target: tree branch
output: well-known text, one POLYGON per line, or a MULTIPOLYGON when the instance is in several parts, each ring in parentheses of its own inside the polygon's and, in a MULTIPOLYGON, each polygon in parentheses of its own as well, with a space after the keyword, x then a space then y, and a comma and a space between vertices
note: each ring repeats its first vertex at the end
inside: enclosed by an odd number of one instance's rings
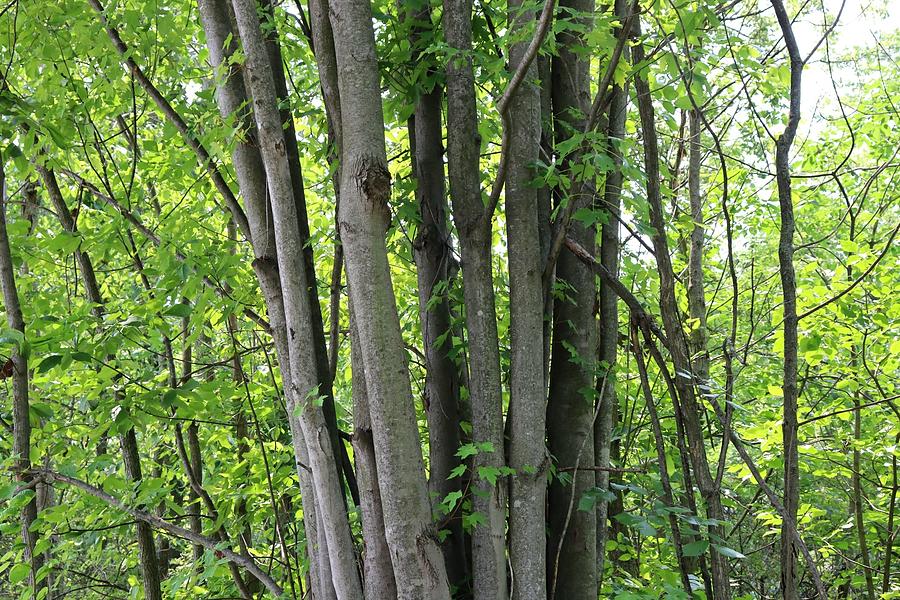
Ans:
POLYGON ((243 554, 239 554, 226 547, 222 547, 218 541, 175 525, 154 514, 127 506, 123 501, 84 481, 73 477, 67 476, 49 469, 37 468, 30 470, 31 474, 49 484, 56 482, 62 482, 78 489, 133 517, 169 534, 186 539, 194 543, 201 545, 215 553, 217 557, 224 558, 242 567, 263 583, 273 596, 280 597, 284 593, 282 588, 266 573, 256 564, 252 557, 243 554))
POLYGON ((224 200, 243 236, 249 240, 251 235, 247 217, 212 157, 181 116, 154 85, 131 56, 131 51, 122 39, 116 27, 110 24, 103 7, 98 0, 88 0, 89 5, 97 12, 111 41, 122 58, 124 64, 163 114, 180 133, 188 145, 194 152, 224 200))

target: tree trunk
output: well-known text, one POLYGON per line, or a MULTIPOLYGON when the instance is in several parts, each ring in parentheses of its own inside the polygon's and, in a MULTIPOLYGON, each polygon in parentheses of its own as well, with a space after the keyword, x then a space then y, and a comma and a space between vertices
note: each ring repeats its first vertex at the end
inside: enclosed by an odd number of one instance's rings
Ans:
MULTIPOLYGON (((512 575, 512 596, 514 600, 547 598, 547 575, 545 517, 546 477, 548 462, 545 440, 546 402, 543 369, 543 295, 541 253, 538 219, 537 191, 530 183, 534 176, 532 166, 538 157, 541 130, 539 89, 536 84, 536 65, 531 64, 524 80, 509 102, 509 159, 505 185, 510 291, 510 349, 509 465, 515 472, 511 475, 510 496, 509 550, 512 575)), ((534 24, 534 10, 521 10, 521 2, 514 0, 507 5, 510 29, 528 29, 534 24)), ((509 53, 509 68, 512 73, 524 57, 528 40, 513 45, 509 53)))
POLYGON ((698 110, 691 110, 689 118, 689 132, 688 191, 692 224, 688 260, 688 275, 687 296, 689 317, 693 320, 690 337, 693 355, 694 374, 697 379, 701 393, 709 393, 709 359, 705 293, 703 281, 704 224, 703 207, 700 186, 701 153, 700 136, 701 119, 698 110))
MULTIPOLYGON (((156 549, 151 525, 143 521, 138 521, 136 525, 140 565, 144 586, 144 594, 147 599, 161 600, 160 579, 156 549)), ((138 444, 134 428, 129 428, 120 438, 126 474, 129 480, 133 482, 140 482, 142 478, 138 444)))
POLYGON ((852 455, 852 501, 855 525, 859 547, 861 563, 864 574, 866 586, 866 592, 868 600, 876 600, 873 572, 871 564, 866 534, 866 526, 863 502, 863 491, 860 471, 862 467, 860 450, 861 438, 861 411, 859 395, 854 393, 853 399, 854 403, 854 441, 852 455))
MULTIPOLYGON (((565 297, 554 302, 552 349, 547 418, 548 447, 560 470, 571 474, 571 483, 565 484, 555 477, 549 488, 548 522, 549 530, 547 550, 549 597, 576 600, 597 600, 596 548, 596 511, 577 509, 582 496, 596 485, 594 470, 577 468, 595 466, 594 441, 594 400, 593 389, 597 343, 595 312, 595 277, 592 270, 566 249, 562 249, 556 265, 556 280, 566 285, 565 297)), ((557 143, 567 140, 573 133, 585 130, 585 116, 591 108, 589 58, 582 53, 594 0, 567 0, 560 3, 558 10, 562 21, 572 14, 571 20, 586 29, 574 29, 558 35, 558 54, 552 61, 552 101, 554 138, 557 143)), ((596 227, 573 221, 567 234, 591 254, 595 253, 596 227)), ((566 201, 576 203, 576 208, 592 208, 594 193, 593 180, 574 187, 583 191, 579 196, 569 196, 566 201)), ((574 164, 570 157, 562 157, 563 170, 570 173, 574 164)))
POLYGON ((397 598, 397 592, 390 552, 387 544, 381 494, 378 485, 378 475, 368 403, 365 374, 354 319, 351 307, 351 356, 353 411, 354 424, 353 445, 358 482, 361 489, 361 514, 364 551, 364 567, 365 599, 372 600, 383 598, 397 598))
MULTIPOLYGON (((219 77, 216 93, 219 110, 223 117, 237 115, 244 132, 235 143, 232 158, 238 183, 247 213, 255 259, 253 264, 266 304, 286 399, 289 406, 295 406, 294 396, 290 380, 289 355, 281 286, 277 266, 277 257, 274 230, 271 226, 273 215, 267 197, 266 175, 256 139, 258 135, 249 114, 245 87, 238 65, 230 65, 227 76, 219 77)), ((303 521, 306 535, 313 595, 318 600, 327 600, 335 596, 330 577, 323 577, 322 570, 329 572, 327 547, 320 547, 315 492, 310 472, 303 466, 308 464, 306 445, 295 440, 294 447, 304 515, 303 521)), ((236 49, 238 37, 233 29, 227 5, 213 0, 199 0, 199 9, 213 68, 222 69, 236 49)), ((299 440, 303 439, 297 420, 289 415, 292 435, 299 440)))
MULTIPOLYGON (((634 79, 643 135, 645 169, 647 176, 647 197, 650 208, 650 223, 655 231, 652 238, 660 284, 660 310, 675 374, 675 385, 682 409, 691 462, 698 487, 706 505, 707 518, 723 521, 723 511, 718 486, 710 473, 701 422, 703 410, 695 395, 694 378, 683 376, 693 372, 686 340, 679 315, 675 291, 675 277, 669 253, 660 187, 658 144, 650 89, 644 72, 634 79)), ((712 547, 717 539, 723 539, 724 531, 720 524, 708 526, 711 540, 709 558, 711 564, 714 600, 729 600, 730 588, 727 559, 712 547)), ((633 48, 635 64, 641 63, 645 57, 642 45, 638 44, 633 48)))
MULTIPOLYGON (((622 170, 623 159, 619 146, 625 135, 628 95, 627 90, 615 84, 610 90, 609 113, 607 129, 608 150, 614 167, 606 174, 601 208, 608 215, 601 226, 600 263, 612 275, 618 277, 619 265, 619 221, 621 192, 624 181, 622 170)), ((598 361, 600 369, 611 369, 616 365, 619 330, 618 296, 609 286, 601 282, 598 295, 599 338, 598 343, 598 361)), ((594 442, 595 464, 604 469, 610 466, 611 443, 618 403, 615 377, 610 377, 600 390, 598 415, 594 425, 594 442)), ((597 504, 596 527, 598 588, 602 581, 605 568, 606 546, 609 535, 609 503, 606 497, 610 488, 610 471, 601 470, 597 473, 596 483, 602 495, 597 504)), ((618 18, 624 20, 629 9, 627 0, 615 0, 614 11, 618 18)))
MULTIPOLYGON (((28 393, 29 381, 27 358, 18 347, 13 349, 9 360, 12 366, 13 392, 13 454, 15 461, 16 478, 25 486, 30 486, 32 482, 30 454, 31 430, 28 393)), ((0 287, 2 287, 3 301, 9 328, 22 334, 24 341, 25 325, 15 281, 15 272, 11 254, 6 219, 8 202, 5 173, 3 162, 4 158, 0 154, 0 287)), ((47 584, 45 580, 37 581, 38 571, 43 567, 43 554, 33 552, 37 535, 30 529, 37 518, 37 506, 36 497, 32 497, 20 511, 22 541, 24 545, 24 560, 30 567, 28 582, 31 589, 36 593, 47 584)))
POLYGON ((781 533, 781 592, 784 600, 799 600, 796 548, 790 529, 791 524, 796 525, 799 505, 798 422, 797 414, 798 324, 796 301, 796 280, 793 261, 793 239, 795 227, 791 189, 790 150, 799 125, 801 82, 803 64, 793 32, 792 23, 781 0, 771 0, 781 29, 790 60, 790 86, 789 115, 786 128, 776 141, 776 176, 781 223, 778 251, 779 270, 783 294, 783 334, 784 340, 783 393, 784 505, 784 521, 781 533))
POLYGON ((293 399, 288 405, 290 419, 298 419, 304 438, 294 440, 295 445, 306 444, 317 502, 319 526, 325 531, 333 583, 340 600, 362 599, 362 588, 356 566, 355 554, 332 442, 320 402, 324 400, 320 376, 323 367, 327 372, 327 356, 324 364, 315 348, 309 348, 307 340, 316 340, 309 287, 314 284, 314 277, 307 269, 294 186, 288 159, 282 119, 278 109, 278 99, 265 40, 262 34, 255 0, 233 0, 234 11, 246 58, 244 66, 253 101, 254 113, 272 208, 288 346, 288 361, 293 399))
MULTIPOLYGON (((412 173, 416 181, 416 196, 419 212, 416 237, 413 243, 413 255, 417 270, 419 310, 425 360, 425 378, 424 405, 428 424, 429 446, 429 491, 434 501, 440 502, 449 494, 460 489, 461 478, 450 478, 451 472, 460 462, 456 455, 460 442, 459 417, 459 380, 457 367, 449 353, 453 350, 449 296, 450 265, 452 260, 448 227, 443 160, 442 127, 442 89, 436 84, 431 90, 416 89, 415 110, 409 128, 412 173)), ((450 584, 460 590, 465 584, 467 569, 461 518, 454 516, 446 524, 449 533, 441 544, 450 584)), ((419 46, 422 35, 431 25, 430 6, 403 6, 404 16, 410 23, 414 63, 424 60, 419 46)))
POLYGON ((485 522, 472 530, 472 574, 474 599, 507 598, 506 525, 506 486, 503 479, 488 480, 480 475, 485 468, 498 473, 504 465, 503 422, 499 350, 491 257, 491 222, 486 219, 481 195, 479 160, 481 140, 478 130, 472 56, 472 0, 444 0, 443 21, 444 34, 448 45, 459 52, 446 66, 447 103, 448 169, 453 216, 459 238, 469 360, 469 393, 472 415, 472 442, 485 448, 473 457, 473 511, 484 516, 485 522))
MULTIPOLYGON (((319 302, 313 250, 310 240, 310 232, 298 143, 291 110, 284 65, 274 17, 273 0, 260 0, 264 17, 269 21, 267 25, 266 48, 269 57, 278 103, 297 216, 299 237, 302 248, 304 269, 307 274, 306 290, 309 300, 313 350, 315 355, 319 387, 319 394, 322 399, 322 407, 335 461, 335 468, 339 481, 343 481, 343 470, 341 459, 343 446, 339 437, 334 400, 330 364, 325 338, 323 318, 319 302)), ((344 493, 343 483, 340 490, 344 493)))
MULTIPOLYGON (((898 460, 895 454, 891 459, 891 474, 892 480, 890 498, 888 505, 887 532, 887 543, 885 543, 883 572, 882 579, 882 593, 886 595, 891 588, 892 576, 891 564, 892 565, 894 543, 900 531, 895 530, 895 522, 898 491, 900 491, 900 478, 898 478, 898 460)), ((900 419, 900 411, 898 411, 895 404, 891 403, 890 405, 896 416, 900 419)), ((900 432, 895 438, 895 446, 900 442, 900 432)))
MULTIPOLYGON (((708 348, 707 313, 703 275, 704 230, 703 205, 700 186, 701 153, 702 149, 700 142, 701 115, 699 110, 691 110, 689 117, 688 192, 692 225, 687 261, 688 265, 687 299, 688 303, 688 315, 691 319, 689 340, 694 375, 698 391, 701 395, 711 393, 710 374, 710 360, 708 348)), ((701 570, 708 595, 712 595, 712 585, 704 556, 686 558, 686 563, 692 572, 699 566, 701 570)), ((685 543, 691 543, 695 540, 693 535, 684 535, 685 543)), ((693 495, 693 490, 686 485, 685 495, 693 495)), ((726 371, 730 366, 728 359, 726 371)), ((691 508, 691 504, 687 503, 687 508, 691 508)))
MULTIPOLYGON (((650 418, 656 447, 660 481, 663 491, 663 499, 668 507, 675 507, 675 502, 668 471, 664 440, 658 414, 656 408, 643 355, 643 351, 640 347, 638 325, 632 320, 631 333, 632 350, 636 360, 643 395, 650 418)), ((689 577, 690 568, 683 553, 682 537, 677 515, 670 511, 668 515, 672 537, 672 541, 679 568, 683 588, 688 595, 692 596, 692 589, 689 577)))
POLYGON ((335 42, 342 121, 341 201, 338 224, 344 249, 349 292, 354 311, 366 381, 386 531, 400 600, 449 599, 449 589, 443 558, 435 539, 407 362, 394 295, 385 242, 386 229, 390 216, 388 205, 391 187, 385 148, 383 116, 371 8, 367 0, 338 0, 331 4, 329 13, 335 42))

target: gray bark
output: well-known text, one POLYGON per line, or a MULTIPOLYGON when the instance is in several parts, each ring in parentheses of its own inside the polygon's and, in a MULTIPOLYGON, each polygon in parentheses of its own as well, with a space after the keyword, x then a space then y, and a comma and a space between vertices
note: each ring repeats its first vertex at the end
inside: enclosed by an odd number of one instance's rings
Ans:
POLYGON ((419 203, 420 220, 416 237, 413 244, 413 253, 416 264, 419 293, 419 309, 426 363, 425 396, 424 403, 429 426, 430 476, 430 489, 442 497, 457 488, 457 484, 447 481, 450 472, 459 462, 454 455, 459 445, 459 436, 457 392, 459 383, 455 365, 448 352, 453 348, 448 335, 440 345, 437 339, 449 331, 451 318, 447 293, 443 292, 439 298, 435 298, 435 288, 440 284, 448 281, 450 254, 444 191, 440 112, 441 106, 440 89, 422 96, 417 104, 414 131, 415 148, 414 175, 418 181, 416 193, 419 203))
MULTIPOLYGON (((416 181, 416 196, 419 212, 416 237, 413 243, 413 256, 416 263, 420 322, 425 360, 424 405, 428 424, 429 446, 429 491, 433 502, 440 502, 449 494, 460 489, 461 478, 450 478, 450 473, 461 461, 455 456, 460 444, 459 415, 459 378, 456 364, 450 354, 452 350, 451 317, 448 290, 439 286, 449 282, 452 257, 448 227, 443 158, 442 127, 442 89, 436 85, 430 90, 416 90, 415 110, 410 125, 410 141, 412 173, 416 181)), ((450 583, 458 589, 465 585, 467 569, 461 518, 454 516, 444 526, 450 532, 441 544, 450 583)), ((414 63, 423 60, 417 45, 431 21, 430 6, 410 7, 404 18, 410 19, 414 63)))
POLYGON ((459 52, 446 66, 447 104, 448 167, 450 196, 459 242, 469 355, 469 392, 472 415, 472 442, 490 444, 494 451, 480 452, 473 459, 473 510, 485 516, 485 524, 474 528, 471 534, 473 594, 476 599, 507 598, 506 527, 506 485, 502 479, 493 484, 478 475, 480 468, 500 469, 505 463, 503 452, 503 425, 499 351, 491 257, 491 225, 485 219, 480 187, 479 158, 481 139, 478 133, 472 57, 471 0, 444 0, 443 22, 444 34, 448 44, 459 52))
MULTIPOLYGON (((159 570, 155 544, 151 525, 143 521, 137 521, 136 526, 140 566, 144 585, 144 594, 147 599, 162 599, 159 570)), ((142 476, 138 445, 134 428, 129 428, 120 438, 126 474, 129 480, 133 482, 141 482, 142 476)))
POLYGON ((302 248, 304 269, 307 275, 305 290, 309 298, 310 316, 312 331, 312 344, 315 355, 320 395, 322 399, 322 408, 335 460, 334 466, 343 491, 341 453, 344 448, 339 439, 334 401, 330 363, 326 345, 323 319, 318 297, 318 290, 305 196, 305 192, 296 133, 292 116, 282 55, 274 20, 274 6, 272 0, 261 0, 264 16, 270 22, 266 43, 278 103, 297 216, 299 238, 302 248))
POLYGON ((330 128, 333 134, 339 158, 342 144, 341 110, 336 57, 334 43, 334 36, 328 13, 328 0, 309 0, 309 7, 311 34, 319 76, 319 80, 330 128))
MULTIPOLYGON (((705 236, 705 228, 703 218, 703 200, 701 196, 700 182, 701 156, 702 149, 700 139, 702 115, 697 108, 689 113, 688 193, 692 225, 689 248, 687 253, 688 269, 687 293, 688 315, 691 319, 689 339, 689 349, 692 354, 693 373, 698 391, 702 395, 710 393, 710 357, 708 347, 707 312, 703 278, 704 274, 703 259, 705 236)), ((693 571, 699 566, 708 596, 713 595, 711 578, 704 555, 686 559, 686 565, 693 571)), ((726 377, 726 406, 729 407, 732 397, 733 372, 730 355, 726 355, 725 365, 726 377)), ((687 484, 690 478, 685 477, 685 496, 690 494, 693 499, 693 492, 687 484)), ((687 533, 684 537, 685 544, 694 542, 694 536, 687 533)), ((685 503, 686 507, 693 510, 692 503, 685 503)), ((723 452, 727 450, 727 445, 723 443, 723 452)))
MULTIPOLYGON (((538 220, 537 190, 529 184, 534 176, 532 166, 538 157, 541 130, 539 89, 536 84, 536 67, 533 63, 509 104, 509 159, 506 177, 506 210, 509 256, 510 302, 510 348, 509 466, 516 472, 511 475, 509 537, 513 600, 530 600, 547 597, 545 514, 547 455, 545 439, 546 403, 543 370, 543 297, 541 253, 538 220)), ((521 2, 514 0, 509 3, 509 26, 514 29, 528 28, 536 16, 532 10, 521 10, 521 2)), ((515 44, 509 51, 509 67, 513 71, 524 57, 528 41, 515 44)))
POLYGON ((306 444, 317 502, 317 519, 326 536, 333 584, 339 599, 362 599, 362 588, 357 569, 354 550, 331 438, 319 400, 322 389, 320 376, 323 367, 327 372, 327 356, 324 364, 315 348, 309 348, 308 339, 316 340, 309 287, 315 280, 307 269, 297 203, 270 60, 261 28, 255 0, 234 0, 232 4, 246 57, 245 70, 252 94, 254 113, 272 208, 287 338, 287 363, 290 368, 290 384, 293 394, 288 405, 290 420, 298 419, 303 438, 293 440, 295 445, 306 444))
MULTIPOLYGON (((597 594, 596 543, 596 511, 574 510, 584 493, 595 486, 595 471, 576 467, 594 467, 594 404, 593 389, 597 340, 595 313, 595 277, 592 270, 566 249, 562 249, 556 265, 556 279, 566 284, 565 296, 554 301, 552 348, 547 419, 548 448, 559 468, 571 475, 571 484, 564 484, 556 477, 550 485, 548 511, 548 579, 551 597, 575 600, 595 600, 597 594)), ((591 107, 589 60, 582 52, 584 32, 566 31, 558 37, 558 54, 552 61, 552 101, 555 142, 562 142, 585 128, 585 116, 591 107)), ((568 0, 560 3, 558 10, 561 17, 575 14, 571 19, 588 28, 594 0, 568 0)), ((569 236, 593 255, 595 251, 596 227, 573 221, 569 228, 569 236)), ((593 206, 594 186, 592 181, 576 187, 582 194, 567 198, 579 208, 593 206)), ((563 168, 568 171, 574 166, 571 156, 563 158, 563 168)))
MULTIPOLYGON (((202 456, 200 447, 198 426, 195 422, 191 422, 188 427, 188 441, 189 463, 184 466, 192 471, 190 479, 201 486, 203 481, 202 456)), ((172 387, 182 384, 190 378, 192 359, 192 346, 186 342, 189 336, 190 317, 184 317, 182 321, 182 338, 185 342, 182 349, 182 376, 179 383, 176 379, 173 360, 172 366, 173 370, 170 374, 172 387)), ((189 503, 185 510, 190 516, 189 521, 191 530, 198 535, 202 534, 201 504, 199 496, 192 486, 189 486, 189 503)), ((192 549, 195 570, 199 573, 203 570, 202 561, 204 549, 201 544, 193 544, 192 549)), ((171 352, 171 344, 168 348, 171 352)))
POLYGON ((391 187, 387 165, 379 76, 370 3, 362 0, 338 0, 331 4, 329 13, 334 37, 341 108, 342 147, 339 226, 345 253, 345 264, 365 374, 387 538, 400 600, 449 599, 448 580, 433 528, 406 356, 394 295, 385 242, 386 229, 390 216, 388 205, 391 187))
MULTIPOLYGON (((246 89, 238 67, 234 65, 229 67, 229 72, 217 78, 216 94, 218 107, 223 118, 236 114, 242 127, 242 134, 234 145, 232 160, 248 219, 255 259, 253 265, 266 304, 286 399, 289 406, 295 405, 290 378, 289 360, 281 286, 278 273, 274 230, 271 226, 273 217, 266 193, 266 174, 256 141, 257 133, 249 114, 246 89)), ((294 450, 304 512, 304 524, 310 561, 310 577, 313 595, 316 600, 326 600, 335 596, 330 577, 323 577, 320 571, 330 572, 326 547, 320 547, 314 486, 310 472, 303 466, 309 464, 305 443, 294 443, 294 450)), ((236 48, 238 37, 233 29, 227 4, 216 0, 199 0, 199 7, 212 66, 217 69, 222 69, 236 48), (226 45, 230 35, 231 43, 226 45)), ((298 440, 304 440, 296 419, 289 417, 292 434, 298 440)))
POLYGON ((691 230, 688 263, 688 276, 687 295, 689 316, 695 320, 690 337, 692 347, 694 371, 701 393, 709 390, 709 357, 705 294, 703 280, 703 260, 704 242, 703 207, 700 187, 701 149, 700 138, 701 119, 698 110, 691 110, 689 120, 689 133, 688 192, 693 225, 691 230))
POLYGON ((354 422, 353 445, 358 483, 361 491, 361 516, 364 547, 364 591, 366 600, 398 597, 389 548, 386 541, 382 504, 369 409, 364 368, 351 307, 351 353, 353 416, 354 422))
MULTIPOLYGON (((624 137, 624 129, 627 110, 627 91, 616 85, 611 91, 610 111, 608 130, 609 149, 615 167, 606 176, 602 207, 608 215, 601 227, 600 264, 614 276, 618 276, 619 262, 619 230, 620 196, 624 178, 622 172, 622 158, 618 144, 624 137)), ((618 326, 618 297, 607 283, 601 283, 599 294, 599 331, 598 358, 601 368, 612 368, 617 362, 618 326)), ((611 378, 600 391, 598 416, 594 426, 594 447, 596 464, 604 469, 610 466, 611 439, 615 421, 617 401, 615 378, 611 378)), ((609 534, 608 522, 609 502, 601 497, 597 506, 597 562, 598 580, 602 580, 605 564, 606 544, 609 534)), ((610 473, 602 470, 597 473, 597 486, 604 492, 609 491, 610 473)), ((626 4, 620 0, 617 5, 626 4)))
POLYGON ((859 394, 854 393, 853 399, 855 408, 853 429, 855 442, 852 453, 852 463, 853 469, 851 477, 852 495, 852 505, 854 521, 860 553, 860 557, 864 574, 866 586, 866 597, 870 600, 875 600, 874 574, 872 569, 866 533, 866 529, 864 505, 864 497, 861 472, 861 453, 859 449, 861 437, 861 410, 859 394))
MULTIPOLYGON (((608 148, 614 168, 606 174, 601 208, 606 212, 607 217, 601 228, 601 239, 599 253, 600 264, 614 277, 618 277, 619 265, 619 219, 622 187, 624 180, 622 169, 623 158, 618 146, 625 135, 625 124, 627 113, 628 91, 617 85, 610 88, 609 115, 607 121, 607 138, 608 148)), ((619 330, 618 296, 606 282, 601 282, 598 297, 599 328, 598 359, 601 368, 611 369, 616 365, 619 330)), ((616 418, 618 404, 616 382, 613 376, 600 390, 598 416, 594 426, 594 447, 596 464, 602 468, 610 467, 612 435, 616 418)), ((609 535, 609 502, 602 497, 597 504, 597 562, 598 584, 602 582, 605 567, 606 545, 609 535)), ((610 490, 610 472, 602 470, 597 473, 596 484, 603 493, 610 490)), ((627 0, 616 0, 614 8, 616 16, 624 20, 629 10, 627 0)))

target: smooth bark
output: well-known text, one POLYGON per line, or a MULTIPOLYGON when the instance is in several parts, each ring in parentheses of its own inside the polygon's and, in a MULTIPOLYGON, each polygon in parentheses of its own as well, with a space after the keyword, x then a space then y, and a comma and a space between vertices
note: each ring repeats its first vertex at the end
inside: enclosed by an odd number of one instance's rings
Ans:
MULTIPOLYGON (((355 554, 332 442, 320 402, 323 397, 320 375, 327 367, 327 356, 323 362, 319 352, 309 347, 308 340, 316 338, 309 286, 315 282, 307 267, 295 193, 271 63, 261 28, 255 0, 233 0, 233 7, 246 58, 244 67, 253 102, 254 114, 271 202, 287 335, 288 355, 293 402, 288 403, 289 419, 298 419, 305 440, 295 440, 295 444, 306 444, 316 495, 318 524, 325 532, 333 584, 339 600, 362 598, 362 587, 356 567, 355 554)), ((320 335, 323 348, 324 336, 320 335)))
POLYGON ((389 222, 390 175, 387 166, 379 76, 370 3, 363 0, 341 0, 330 3, 329 12, 335 45, 341 108, 342 147, 339 226, 345 253, 346 270, 366 379, 386 534, 399 595, 401 600, 449 599, 447 576, 433 526, 404 343, 401 333, 384 236, 389 222))
MULTIPOLYGON (((297 216, 298 232, 302 250, 304 269, 306 274, 305 289, 309 299, 312 345, 315 357, 322 408, 335 460, 334 466, 339 480, 343 479, 342 455, 346 449, 340 442, 335 409, 330 362, 327 350, 322 313, 318 298, 318 288, 308 216, 304 182, 300 161, 300 154, 288 90, 285 69, 274 14, 273 0, 259 0, 263 13, 265 39, 280 115, 297 216)), ((349 474, 348 485, 352 479, 352 473, 349 474)), ((342 483, 341 492, 345 491, 342 483)))
POLYGON ((447 105, 447 156, 450 196, 454 221, 459 239, 469 361, 469 393, 472 416, 472 442, 493 449, 480 452, 473 457, 473 510, 483 515, 486 523, 475 527, 471 533, 473 594, 476 599, 507 598, 506 525, 506 486, 503 478, 492 482, 481 476, 482 469, 498 470, 505 465, 499 349, 491 256, 491 228, 486 219, 481 197, 479 160, 481 140, 478 130, 472 54, 472 0, 444 0, 443 27, 447 43, 458 52, 446 67, 447 105))
MULTIPOLYGON (((450 478, 451 471, 461 462, 456 454, 460 444, 459 377, 457 367, 450 353, 453 349, 449 292, 452 254, 447 215, 447 206, 443 159, 442 126, 442 88, 436 84, 430 89, 416 88, 414 115, 410 120, 409 135, 413 176, 416 180, 416 197, 419 215, 413 247, 413 256, 416 266, 420 323, 425 361, 424 405, 428 424, 429 446, 429 490, 433 503, 440 503, 448 494, 460 490, 461 478, 450 478)), ((447 535, 441 544, 450 583, 458 590, 465 585, 467 569, 461 517, 452 515, 446 522, 447 535)), ((427 60, 421 51, 422 37, 432 27, 430 6, 412 1, 401 7, 409 23, 414 62, 427 60)))
POLYGON ((690 233, 690 241, 688 259, 688 280, 687 287, 688 315, 692 320, 690 327, 690 339, 693 358, 694 374, 698 381, 698 385, 702 393, 709 391, 709 362, 706 301, 703 280, 703 259, 705 231, 700 183, 701 156, 702 150, 700 139, 701 118, 697 110, 691 110, 689 117, 688 184, 688 191, 691 219, 693 224, 690 233))
POLYGON ((378 485, 378 472, 368 402, 365 374, 354 321, 351 308, 351 354, 353 413, 354 424, 353 445, 357 477, 361 492, 361 502, 360 506, 364 547, 364 593, 367 600, 398 597, 390 553, 386 540, 381 495, 378 485))
MULTIPOLYGON (((256 140, 258 136, 247 105, 248 97, 239 67, 229 62, 239 39, 233 27, 228 4, 214 0, 199 0, 199 10, 212 65, 216 69, 225 70, 217 76, 216 99, 222 118, 236 118, 240 127, 238 139, 234 143, 232 159, 242 199, 246 208, 254 254, 253 266, 266 304, 286 399, 289 406, 295 405, 293 388, 290 384, 289 356, 281 284, 277 268, 277 254, 272 211, 267 196, 266 174, 256 140)), ((318 600, 327 600, 335 596, 330 576, 325 576, 322 572, 330 573, 326 545, 319 544, 320 530, 318 526, 315 490, 309 470, 303 466, 308 464, 305 440, 297 419, 289 418, 294 444, 294 451, 304 511, 303 523, 306 535, 313 595, 318 600)))
MULTIPOLYGON (((614 167, 606 174, 601 209, 607 214, 601 226, 601 237, 599 253, 600 264, 614 277, 618 277, 619 265, 619 220, 622 188, 624 181, 622 169, 623 158, 619 145, 624 138, 628 96, 626 88, 616 85, 611 88, 607 131, 608 149, 614 167)), ((598 318, 599 322, 598 359, 600 369, 612 370, 616 366, 619 331, 618 295, 606 282, 601 281, 598 294, 598 318)), ((617 413, 617 389, 615 376, 610 376, 601 391, 598 401, 600 405, 597 418, 594 424, 594 448, 596 464, 602 468, 609 468, 613 432, 617 413)), ((596 538, 598 583, 602 581, 605 568, 606 547, 609 534, 609 502, 605 497, 610 488, 610 472, 602 470, 597 474, 596 483, 603 496, 597 502, 596 538)), ((623 18, 628 6, 627 0, 616 0, 614 9, 618 17, 623 18)))

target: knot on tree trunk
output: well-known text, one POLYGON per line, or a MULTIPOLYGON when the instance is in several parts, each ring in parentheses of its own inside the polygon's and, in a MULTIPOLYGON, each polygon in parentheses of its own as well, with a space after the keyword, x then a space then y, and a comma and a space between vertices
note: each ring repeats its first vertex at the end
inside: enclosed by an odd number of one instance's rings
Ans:
POLYGON ((391 176, 383 160, 379 157, 371 155, 360 155, 354 162, 353 168, 354 178, 359 189, 369 205, 373 213, 381 213, 389 221, 388 202, 391 190, 391 176))

